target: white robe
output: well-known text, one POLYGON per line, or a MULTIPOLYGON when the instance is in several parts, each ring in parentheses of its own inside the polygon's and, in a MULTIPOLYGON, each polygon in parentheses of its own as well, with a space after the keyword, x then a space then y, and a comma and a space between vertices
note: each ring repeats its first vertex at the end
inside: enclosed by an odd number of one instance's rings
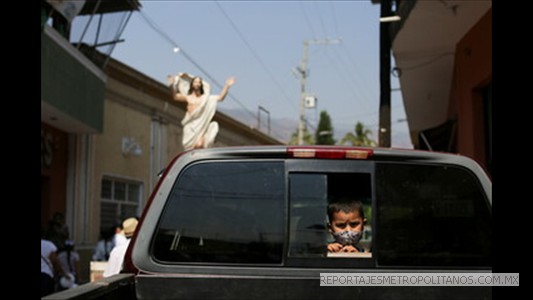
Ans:
MULTIPOLYGON (((204 81, 202 81, 203 85, 204 93, 201 97, 201 103, 191 112, 187 112, 181 123, 183 127, 183 131, 182 144, 185 150, 193 149, 206 132, 216 111, 218 101, 216 96, 210 95, 210 86, 204 81)), ((177 88, 180 93, 187 96, 190 85, 190 81, 182 78, 178 77, 176 81, 177 88)))
POLYGON ((182 143, 185 150, 193 149, 198 142, 201 137, 202 139, 206 132, 216 111, 216 108, 218 101, 216 96, 211 96, 204 94, 202 97, 202 101, 198 107, 193 111, 191 113, 187 112, 181 123, 183 127, 183 132, 182 143))

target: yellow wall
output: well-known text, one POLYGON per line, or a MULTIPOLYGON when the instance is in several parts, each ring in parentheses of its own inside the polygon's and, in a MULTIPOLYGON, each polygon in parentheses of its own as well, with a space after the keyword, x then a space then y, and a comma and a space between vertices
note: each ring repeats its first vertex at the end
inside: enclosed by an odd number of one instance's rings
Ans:
MULTIPOLYGON (((80 212, 81 218, 73 223, 80 236, 86 236, 85 244, 78 248, 81 258, 83 276, 87 281, 89 277, 89 264, 92 254, 92 250, 99 238, 100 228, 100 207, 101 183, 104 176, 142 183, 143 189, 141 211, 144 206, 157 180, 157 173, 167 166, 183 149, 181 144, 182 132, 181 121, 185 114, 185 106, 171 99, 168 87, 118 62, 111 60, 106 71, 108 78, 106 86, 103 133, 91 135, 92 143, 89 147, 90 155, 88 186, 88 212, 83 203, 83 193, 79 193, 75 202, 76 210, 80 212), (122 154, 122 137, 133 138, 140 146, 143 153, 139 156, 122 154), (152 130, 153 126, 160 127, 162 143, 151 148, 152 130), (89 225, 85 228, 84 217, 89 225)), ((248 126, 219 113, 213 118, 221 125, 215 146, 228 146, 274 144, 280 144, 276 140, 252 129, 248 126)), ((80 153, 82 146, 78 140, 79 147, 77 156, 82 157, 80 153)), ((82 176, 84 171, 80 170, 78 175, 82 176)))

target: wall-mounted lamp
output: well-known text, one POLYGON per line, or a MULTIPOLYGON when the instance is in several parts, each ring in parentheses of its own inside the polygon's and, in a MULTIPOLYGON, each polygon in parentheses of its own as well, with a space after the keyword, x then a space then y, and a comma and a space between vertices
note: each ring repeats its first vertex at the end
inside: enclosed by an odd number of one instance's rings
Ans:
POLYGON ((135 140, 134 138, 127 137, 123 137, 122 140, 122 154, 126 156, 130 154, 135 156, 139 156, 142 155, 142 150, 140 146, 135 140))
POLYGON ((402 69, 396 66, 392 68, 391 73, 393 76, 398 78, 402 76, 402 69))

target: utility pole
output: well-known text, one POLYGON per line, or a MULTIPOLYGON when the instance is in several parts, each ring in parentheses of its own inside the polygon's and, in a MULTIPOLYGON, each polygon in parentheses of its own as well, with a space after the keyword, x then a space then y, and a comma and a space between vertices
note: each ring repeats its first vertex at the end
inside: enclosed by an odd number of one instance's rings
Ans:
POLYGON ((306 80, 308 76, 308 71, 307 67, 308 59, 308 46, 311 44, 319 45, 336 44, 340 43, 342 39, 315 39, 311 40, 304 40, 304 50, 303 57, 302 61, 300 65, 297 69, 300 74, 301 87, 300 104, 300 110, 298 132, 298 145, 303 145, 303 140, 305 121, 305 99, 306 95, 305 92, 306 80))
POLYGON ((257 118, 257 129, 260 130, 261 126, 261 118, 260 116, 262 111, 267 114, 268 118, 267 121, 268 127, 267 127, 269 136, 271 133, 271 125, 270 116, 270 112, 263 107, 259 105, 258 107, 257 118))
MULTIPOLYGON (((391 92, 390 81, 391 59, 391 52, 390 23, 381 21, 380 26, 380 95, 379 118, 379 147, 391 147, 391 92)), ((392 13, 392 0, 381 0, 381 17, 389 17, 392 13)))

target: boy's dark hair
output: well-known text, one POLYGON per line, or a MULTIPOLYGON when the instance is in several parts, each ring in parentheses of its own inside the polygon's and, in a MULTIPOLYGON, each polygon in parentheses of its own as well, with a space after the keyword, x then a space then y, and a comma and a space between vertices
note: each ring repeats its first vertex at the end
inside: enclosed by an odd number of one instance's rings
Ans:
POLYGON ((355 211, 358 211, 360 216, 364 219, 364 212, 363 205, 362 201, 347 197, 341 197, 341 198, 331 201, 328 205, 327 209, 328 219, 330 223, 334 213, 341 211, 347 213, 355 211))

